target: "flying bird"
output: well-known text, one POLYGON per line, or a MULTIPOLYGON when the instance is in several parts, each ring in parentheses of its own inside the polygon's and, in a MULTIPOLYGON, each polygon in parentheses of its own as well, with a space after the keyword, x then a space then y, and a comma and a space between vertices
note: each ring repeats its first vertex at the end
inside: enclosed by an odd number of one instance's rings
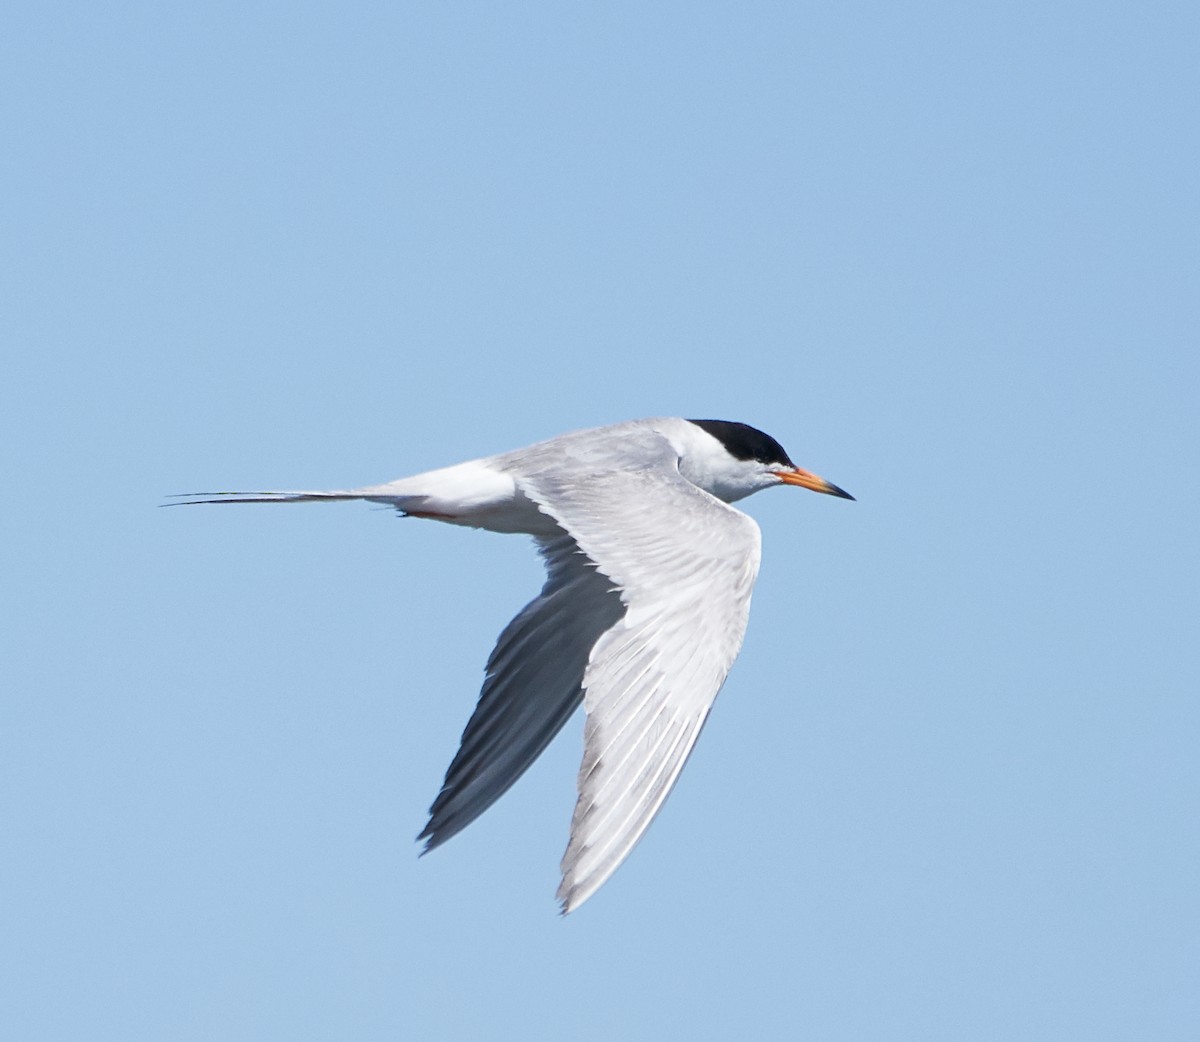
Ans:
POLYGON ((196 494, 179 498, 186 503, 288 503, 360 500, 394 507, 401 515, 534 537, 548 573, 543 589, 505 628, 487 662, 482 692, 420 836, 427 853, 466 827, 506 792, 551 741, 582 701, 586 714, 583 757, 578 776, 576 801, 557 897, 564 915, 580 906, 613 874, 646 830, 675 784, 744 639, 752 590, 760 564, 760 531, 753 519, 728 505, 766 488, 789 485, 852 500, 836 485, 796 466, 776 439, 744 423, 659 417, 560 435, 532 446, 376 485, 349 490, 196 494))

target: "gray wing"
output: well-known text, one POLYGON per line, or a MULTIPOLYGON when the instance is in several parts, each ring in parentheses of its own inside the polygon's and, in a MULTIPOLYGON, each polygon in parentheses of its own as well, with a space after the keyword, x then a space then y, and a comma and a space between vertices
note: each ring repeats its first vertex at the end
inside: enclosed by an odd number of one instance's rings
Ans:
POLYGON ((503 631, 488 661, 482 693, 440 790, 431 808, 429 822, 418 838, 427 840, 425 851, 433 849, 467 826, 496 801, 536 759, 583 700, 582 685, 588 657, 600 636, 618 620, 625 610, 611 580, 599 573, 566 534, 539 544, 547 566, 547 580, 539 596, 529 603, 503 631))
POLYGON ((558 894, 565 914, 577 907, 599 888, 624 860, 662 806, 689 755, 742 642, 760 557, 760 533, 754 521, 683 479, 672 456, 653 469, 621 470, 565 479, 548 472, 521 481, 525 492, 566 530, 596 567, 618 587, 625 610, 597 640, 584 672, 585 749, 578 779, 578 796, 558 894))

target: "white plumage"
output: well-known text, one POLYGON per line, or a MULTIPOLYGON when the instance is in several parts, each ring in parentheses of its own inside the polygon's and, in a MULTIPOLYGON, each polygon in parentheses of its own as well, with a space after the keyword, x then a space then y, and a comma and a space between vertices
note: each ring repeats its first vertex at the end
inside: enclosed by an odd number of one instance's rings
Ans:
POLYGON ((611 876, 657 814, 685 764, 743 640, 761 550, 756 522, 727 504, 772 485, 791 484, 851 499, 843 490, 793 465, 777 441, 743 424, 669 418, 637 421, 568 434, 527 448, 378 485, 341 491, 202 494, 186 498, 190 503, 301 502, 356 499, 389 504, 404 514, 534 537, 547 565, 547 580, 540 594, 507 625, 488 660, 482 693, 421 836, 431 850, 465 827, 507 790, 553 738, 582 700, 587 714, 576 805, 558 893, 564 914, 579 906, 611 876))

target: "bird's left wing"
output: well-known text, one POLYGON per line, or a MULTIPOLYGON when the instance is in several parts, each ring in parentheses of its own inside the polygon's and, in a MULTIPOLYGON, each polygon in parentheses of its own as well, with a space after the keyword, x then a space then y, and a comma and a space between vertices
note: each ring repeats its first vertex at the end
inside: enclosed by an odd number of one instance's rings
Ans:
POLYGON ((614 582, 626 611, 596 642, 584 674, 585 749, 578 779, 578 795, 558 896, 565 914, 580 905, 617 869, 647 828, 673 787, 742 643, 760 557, 760 533, 754 521, 681 477, 673 454, 656 467, 628 468, 564 477, 551 473, 533 474, 521 482, 526 494, 570 534, 598 571, 614 582))
POLYGON ((566 533, 539 543, 549 573, 542 591, 507 625, 488 660, 482 693, 419 839, 427 839, 426 851, 440 845, 481 815, 522 775, 563 726, 582 701, 582 683, 589 656, 597 641, 625 611, 609 580, 594 569, 566 533))

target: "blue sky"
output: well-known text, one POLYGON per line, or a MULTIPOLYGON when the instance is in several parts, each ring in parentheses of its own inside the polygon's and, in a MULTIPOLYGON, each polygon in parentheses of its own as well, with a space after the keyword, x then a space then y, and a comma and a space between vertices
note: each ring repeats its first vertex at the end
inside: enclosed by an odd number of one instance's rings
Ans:
POLYGON ((16 5, 0 32, 5 377, 2 382, 5 680, 0 707, 0 1017, 19 1039, 883 1039, 1194 1039, 1200 1033, 1198 491, 1197 13, 1194 4, 894 4, 16 5), (796 460, 854 492, 857 504, 781 490, 746 502, 764 530, 764 564, 745 647, 679 786, 635 854, 591 903, 563 921, 552 902, 580 750, 579 720, 485 818, 425 859, 413 841, 473 705, 490 642, 541 582, 537 558, 522 540, 405 521, 364 507, 156 510, 166 493, 215 488, 336 487, 385 480, 595 424, 662 414, 740 419, 776 435, 796 460))

